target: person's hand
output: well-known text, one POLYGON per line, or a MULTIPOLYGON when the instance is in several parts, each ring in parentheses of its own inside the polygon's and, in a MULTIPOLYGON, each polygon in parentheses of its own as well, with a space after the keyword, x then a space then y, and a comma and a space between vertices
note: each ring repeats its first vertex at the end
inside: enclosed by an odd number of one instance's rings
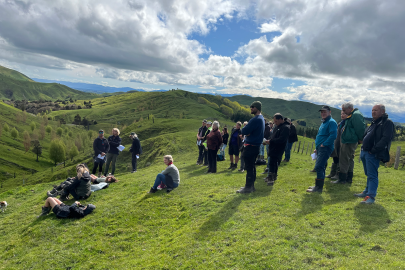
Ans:
POLYGON ((324 145, 322 143, 320 147, 324 147, 324 145))
POLYGON ((317 150, 315 148, 314 153, 317 153, 317 150))
POLYGON ((270 139, 268 140, 266 140, 265 144, 270 144, 270 139))
POLYGON ((79 201, 75 201, 76 204, 79 205, 80 205, 80 202, 79 201))
POLYGON ((103 152, 102 151, 101 156, 105 156, 105 153, 103 152))

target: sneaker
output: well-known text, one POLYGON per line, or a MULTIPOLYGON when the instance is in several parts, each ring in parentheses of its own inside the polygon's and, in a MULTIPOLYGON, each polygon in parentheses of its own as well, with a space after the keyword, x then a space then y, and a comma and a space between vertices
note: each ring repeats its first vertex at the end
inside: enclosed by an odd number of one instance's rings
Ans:
POLYGON ((237 171, 241 172, 244 172, 244 169, 240 169, 237 171))
POLYGON ((134 170, 130 173, 134 173, 138 171, 137 170, 134 170))
POLYGON ((250 193, 254 191, 253 188, 242 187, 242 188, 236 191, 238 193, 245 194, 250 193))
POLYGON ((271 180, 267 181, 267 186, 273 186, 275 182, 274 180, 271 180))
POLYGON ((61 195, 59 199, 59 200, 63 202, 64 201, 70 200, 69 199, 69 195, 61 195))
POLYGON ((47 196, 50 197, 57 197, 58 193, 57 195, 57 192, 53 193, 51 191, 47 191, 47 196))
POLYGON ((153 187, 151 187, 150 191, 147 193, 156 193, 157 191, 157 189, 153 189, 153 187))
POLYGON ((354 194, 355 197, 364 198, 368 196, 363 192, 362 193, 356 194, 354 194))
MULTIPOLYGON (((255 192, 256 190, 254 186, 252 188, 252 192, 255 192)), ((241 187, 242 190, 244 187, 241 187)))
POLYGON ((369 196, 366 196, 362 202, 359 203, 366 204, 373 204, 375 201, 376 200, 369 196))

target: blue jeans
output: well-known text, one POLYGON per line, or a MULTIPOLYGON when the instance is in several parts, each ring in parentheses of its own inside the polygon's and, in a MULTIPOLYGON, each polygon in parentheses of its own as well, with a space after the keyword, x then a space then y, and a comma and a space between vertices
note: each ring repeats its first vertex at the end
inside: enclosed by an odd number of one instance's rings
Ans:
POLYGON ((324 180, 325 178, 325 171, 327 162, 333 150, 328 147, 319 147, 315 150, 317 150, 317 157, 315 167, 315 169, 317 173, 317 179, 320 180, 324 180))
MULTIPOLYGON (((153 186, 153 189, 157 189, 157 188, 161 183, 162 182, 166 185, 165 175, 161 173, 159 173, 156 178, 155 182, 153 186)), ((176 183, 172 183, 174 184, 174 188, 178 187, 178 184, 176 183)))
POLYGON ((264 156, 264 146, 262 143, 260 146, 259 155, 264 156))
POLYGON ((291 143, 287 142, 285 149, 285 160, 289 161, 290 160, 290 156, 293 143, 291 143))
POLYGON ((225 150, 227 146, 226 144, 223 144, 221 148, 220 149, 220 154, 224 155, 225 157, 225 150))
POLYGON ((363 165, 365 174, 367 177, 367 185, 364 191, 362 192, 364 193, 368 196, 375 198, 377 193, 378 183, 379 185, 378 176, 378 170, 380 163, 380 162, 376 157, 375 155, 371 154, 366 151, 361 151, 361 155, 360 155, 363 165))

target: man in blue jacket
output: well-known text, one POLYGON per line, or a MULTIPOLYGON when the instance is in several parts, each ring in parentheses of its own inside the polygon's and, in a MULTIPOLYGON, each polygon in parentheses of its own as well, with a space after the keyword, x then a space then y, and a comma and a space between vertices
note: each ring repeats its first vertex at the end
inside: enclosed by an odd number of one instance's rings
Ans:
POLYGON ((325 174, 325 168, 328 160, 330 156, 334 149, 334 142, 337 137, 337 124, 335 120, 331 116, 331 110, 329 106, 323 106, 319 111, 321 112, 322 122, 315 140, 316 148, 315 152, 317 155, 315 169, 317 173, 317 177, 315 180, 315 186, 309 188, 306 192, 318 192, 322 193, 323 188, 324 184, 325 174))
POLYGON ((263 142, 265 125, 264 117, 261 113, 261 102, 255 101, 250 105, 251 112, 254 116, 248 123, 241 131, 242 135, 246 135, 244 143, 244 151, 243 156, 245 164, 246 176, 246 182, 245 187, 243 187, 236 193, 250 193, 255 191, 254 184, 256 179, 256 175, 255 160, 258 155, 260 150, 260 146, 263 142))

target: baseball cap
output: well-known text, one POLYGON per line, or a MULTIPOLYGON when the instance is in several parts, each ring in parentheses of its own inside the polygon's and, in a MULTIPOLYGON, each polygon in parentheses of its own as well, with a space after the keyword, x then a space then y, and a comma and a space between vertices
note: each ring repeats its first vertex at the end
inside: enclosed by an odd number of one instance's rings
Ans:
POLYGON ((330 107, 325 105, 326 106, 322 106, 322 108, 318 111, 322 111, 325 110, 331 111, 330 107))

